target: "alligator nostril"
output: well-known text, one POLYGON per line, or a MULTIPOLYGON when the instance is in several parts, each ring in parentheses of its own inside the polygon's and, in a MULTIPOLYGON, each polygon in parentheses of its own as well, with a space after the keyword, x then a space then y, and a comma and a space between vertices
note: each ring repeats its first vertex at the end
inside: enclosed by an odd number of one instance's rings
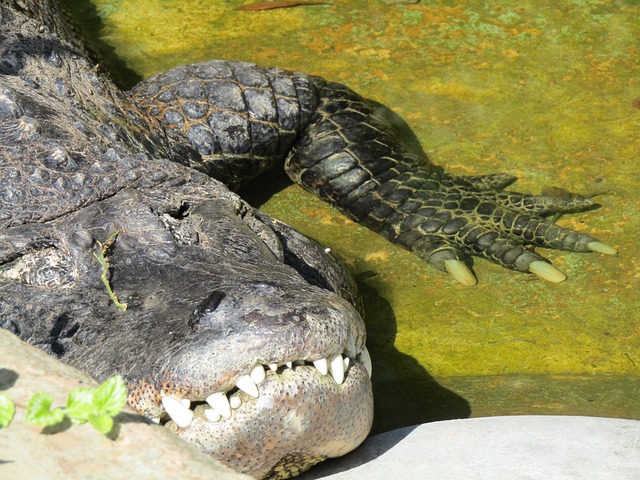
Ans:
POLYGON ((192 328, 199 324, 203 316, 210 314, 215 311, 225 297, 225 293, 220 291, 214 290, 195 310, 191 319, 188 325, 192 328))

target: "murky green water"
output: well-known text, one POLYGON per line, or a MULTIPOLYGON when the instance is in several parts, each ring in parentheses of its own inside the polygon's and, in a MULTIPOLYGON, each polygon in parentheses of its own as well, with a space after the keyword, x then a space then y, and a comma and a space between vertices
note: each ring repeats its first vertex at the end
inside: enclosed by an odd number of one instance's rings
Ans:
POLYGON ((640 229, 640 64, 640 0, 583 0, 498 2, 480 1, 423 1, 417 5, 389 7, 378 1, 334 1, 332 6, 312 6, 256 12, 236 11, 243 1, 177 0, 94 0, 93 6, 77 0, 90 36, 126 84, 179 64, 216 58, 250 61, 309 72, 343 83, 387 105, 406 118, 434 161, 459 174, 509 171, 522 178, 516 188, 537 193, 546 186, 557 186, 580 193, 604 193, 600 210, 561 219, 561 223, 597 236, 621 250, 617 258, 544 251, 570 278, 562 284, 550 284, 477 260, 474 267, 481 283, 466 288, 345 218, 294 185, 276 193, 272 181, 264 190, 248 192, 263 209, 327 245, 349 263, 360 280, 367 306, 368 343, 374 360, 377 414, 376 431, 429 420, 469 416, 516 414, 576 414, 640 418, 640 279, 638 236, 640 229))

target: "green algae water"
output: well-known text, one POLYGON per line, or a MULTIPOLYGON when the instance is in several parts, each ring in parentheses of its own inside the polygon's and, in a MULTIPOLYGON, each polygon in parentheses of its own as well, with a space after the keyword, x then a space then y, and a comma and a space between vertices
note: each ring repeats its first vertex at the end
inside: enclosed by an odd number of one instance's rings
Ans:
POLYGON ((528 275, 507 271, 480 259, 473 264, 480 284, 467 288, 342 216, 334 209, 294 186, 278 180, 253 183, 243 194, 257 206, 331 248, 352 267, 361 287, 367 310, 368 347, 373 358, 376 405, 375 432, 426 421, 471 416, 522 414, 577 414, 640 419, 640 248, 636 237, 640 231, 640 63, 640 2, 636 0, 531 0, 522 2, 424 1, 414 5, 388 6, 379 1, 336 1, 332 4, 260 11, 237 11, 247 1, 163 0, 98 0, 69 2, 93 44, 123 86, 180 64, 215 59, 241 60, 308 72, 345 84, 393 109, 407 120, 433 161, 457 175, 512 172, 522 179, 512 188, 537 194, 551 186, 582 194, 600 194, 601 209, 562 218, 558 222, 593 235, 619 249, 619 256, 543 251, 570 278, 562 284, 550 284, 528 275))

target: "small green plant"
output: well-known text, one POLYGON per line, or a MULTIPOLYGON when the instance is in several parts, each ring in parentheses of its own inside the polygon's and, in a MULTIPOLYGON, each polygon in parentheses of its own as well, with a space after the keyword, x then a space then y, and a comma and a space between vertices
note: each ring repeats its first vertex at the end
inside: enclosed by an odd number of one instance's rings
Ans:
POLYGON ((109 271, 110 265, 107 255, 108 250, 113 244, 117 236, 121 232, 117 230, 103 243, 97 240, 98 248, 97 252, 94 252, 94 256, 98 261, 102 267, 101 279, 110 297, 117 307, 126 311, 128 304, 120 302, 114 290, 113 290, 107 277, 109 271))
MULTIPOLYGON (((121 376, 117 375, 111 377, 96 388, 80 387, 73 390, 69 393, 65 408, 51 408, 53 398, 48 393, 38 392, 30 400, 27 408, 26 417, 27 423, 38 426, 52 426, 63 422, 66 416, 72 424, 80 424, 88 422, 97 430, 104 434, 108 434, 112 430, 114 422, 112 418, 121 412, 126 402, 127 390, 124 381, 121 376)), ((15 409, 12 401, 4 395, 0 395, 0 427, 5 428, 11 422, 15 409)))
POLYGON ((15 411, 15 407, 13 402, 6 395, 0 394, 0 428, 6 428, 11 422, 13 418, 15 411))

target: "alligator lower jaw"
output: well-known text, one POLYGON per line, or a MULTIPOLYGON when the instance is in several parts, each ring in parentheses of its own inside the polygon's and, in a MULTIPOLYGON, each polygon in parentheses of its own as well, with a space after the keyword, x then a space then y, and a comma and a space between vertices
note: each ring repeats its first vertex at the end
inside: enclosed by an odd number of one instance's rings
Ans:
POLYGON ((343 378, 339 384, 329 371, 326 375, 311 362, 293 362, 291 368, 285 365, 274 370, 267 368, 263 370, 265 378, 258 384, 259 392, 257 397, 238 388, 226 393, 210 395, 206 400, 189 402, 172 398, 168 403, 173 406, 180 405, 172 415, 163 417, 161 422, 180 437, 239 472, 247 473, 258 478, 287 478, 298 474, 324 459, 343 455, 356 448, 366 437, 370 429, 373 416, 373 400, 368 371, 360 353, 357 358, 347 360, 341 356, 342 364, 349 363, 343 378), (188 425, 181 427, 177 422, 183 423, 182 415, 189 419, 188 425))
POLYGON ((211 407, 204 410, 205 417, 212 423, 231 418, 232 412, 242 404, 240 393, 243 392, 256 400, 260 395, 260 386, 267 377, 267 372, 283 373, 288 369, 296 370, 305 365, 313 367, 319 371, 322 375, 332 379, 339 385, 344 382, 350 367, 355 360, 361 362, 366 369, 370 379, 372 371, 371 360, 367 349, 364 346, 360 352, 346 352, 312 361, 301 360, 279 364, 262 365, 258 363, 248 372, 237 379, 235 388, 229 391, 213 392, 205 398, 195 400, 161 392, 163 413, 152 420, 156 423, 165 424, 169 421, 173 421, 178 428, 187 428, 193 420, 195 407, 206 403, 211 407))

